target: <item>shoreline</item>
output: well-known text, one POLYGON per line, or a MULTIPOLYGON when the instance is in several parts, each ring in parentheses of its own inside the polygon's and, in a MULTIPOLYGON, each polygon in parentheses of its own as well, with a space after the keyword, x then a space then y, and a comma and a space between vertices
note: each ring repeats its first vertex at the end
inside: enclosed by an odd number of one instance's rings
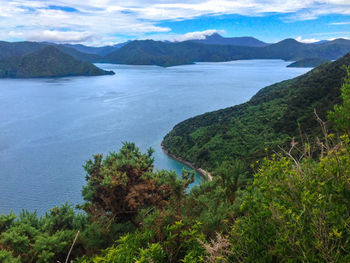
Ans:
POLYGON ((164 153, 171 158, 191 168, 197 172, 208 181, 212 181, 213 180, 213 176, 207 171, 201 168, 196 167, 196 166, 188 161, 187 161, 180 157, 178 157, 175 155, 171 153, 164 147, 163 142, 161 143, 161 147, 164 153))

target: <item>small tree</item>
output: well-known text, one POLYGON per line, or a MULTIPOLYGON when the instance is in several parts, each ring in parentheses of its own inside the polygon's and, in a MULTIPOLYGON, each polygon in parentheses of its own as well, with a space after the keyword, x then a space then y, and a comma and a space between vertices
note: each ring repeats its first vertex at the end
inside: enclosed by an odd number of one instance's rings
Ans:
POLYGON ((110 153, 104 160, 101 154, 95 155, 93 160, 89 160, 84 167, 87 173, 86 179, 87 183, 82 192, 83 198, 87 201, 82 208, 96 219, 101 218, 119 222, 132 222, 137 225, 136 218, 139 210, 146 207, 162 207, 169 198, 171 191, 171 187, 162 180, 157 174, 153 173, 153 160, 152 156, 153 150, 150 148, 146 154, 141 153, 134 143, 124 143, 119 153, 110 153))

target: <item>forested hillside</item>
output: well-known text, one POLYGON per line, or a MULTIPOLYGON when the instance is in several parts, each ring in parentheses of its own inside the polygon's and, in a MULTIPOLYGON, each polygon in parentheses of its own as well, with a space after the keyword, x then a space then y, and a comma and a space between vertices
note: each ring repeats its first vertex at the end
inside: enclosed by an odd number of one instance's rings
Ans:
POLYGON ((242 46, 257 47, 261 47, 270 45, 253 37, 223 37, 219 34, 218 33, 214 33, 214 34, 207 36, 203 39, 193 40, 189 40, 192 42, 204 44, 215 45, 227 45, 242 46))
POLYGON ((27 55, 27 54, 32 53, 49 46, 54 46, 59 49, 63 52, 74 57, 79 60, 90 62, 99 62, 101 59, 100 55, 84 53, 72 48, 68 47, 64 45, 60 45, 48 43, 31 42, 27 41, 21 42, 10 42, 0 41, 0 59, 6 59, 11 57, 27 55))
POLYGON ((288 67, 316 67, 324 63, 329 62, 329 59, 321 58, 307 58, 305 59, 299 60, 295 62, 294 62, 287 66, 288 67))
POLYGON ((259 47, 210 44, 203 44, 189 41, 174 43, 149 40, 137 41, 133 41, 128 44, 104 57, 103 61, 112 63, 123 64, 148 65, 171 66, 195 63, 196 62, 213 62, 237 60, 248 59, 281 59, 289 61, 295 61, 308 58, 320 58, 330 60, 335 60, 350 52, 350 40, 338 39, 320 44, 309 44, 301 43, 293 39, 287 39, 274 44, 259 47))
POLYGON ((342 79, 346 73, 342 66, 350 64, 350 53, 333 63, 324 64, 308 73, 294 79, 281 82, 265 88, 258 92, 249 102, 239 105, 194 117, 176 125, 172 131, 164 137, 163 145, 169 152, 195 164, 196 166, 213 171, 224 161, 231 161, 237 159, 243 160, 249 164, 254 161, 260 159, 266 155, 265 149, 275 150, 278 145, 283 146, 289 143, 293 136, 301 140, 300 133, 307 135, 311 139, 321 135, 321 131, 316 119, 314 109, 322 119, 326 119, 326 112, 340 101, 340 87, 342 79))
MULTIPOLYGON (((297 61, 307 59, 318 58, 324 60, 336 60, 350 51, 350 40, 342 39, 338 39, 318 44, 307 44, 299 42, 293 39, 286 39, 274 44, 266 44, 254 38, 249 37, 241 38, 224 38, 214 35, 205 40, 176 42, 168 42, 149 40, 143 40, 129 41, 115 46, 97 47, 91 47, 80 45, 57 44, 29 42, 0 42, 0 59, 9 58, 15 56, 22 56, 39 50, 48 46, 53 45, 61 51, 74 57, 74 58, 92 63, 106 63, 140 65, 156 65, 165 67, 190 64, 197 62, 218 62, 247 59, 282 59, 288 61, 297 61)), ((303 66, 302 62, 299 66, 303 66)))
POLYGON ((113 74, 113 72, 105 71, 87 62, 80 61, 65 53, 64 53, 54 46, 48 46, 35 52, 22 56, 11 57, 0 61, 0 78, 27 78, 50 77, 75 76, 93 76, 113 74))

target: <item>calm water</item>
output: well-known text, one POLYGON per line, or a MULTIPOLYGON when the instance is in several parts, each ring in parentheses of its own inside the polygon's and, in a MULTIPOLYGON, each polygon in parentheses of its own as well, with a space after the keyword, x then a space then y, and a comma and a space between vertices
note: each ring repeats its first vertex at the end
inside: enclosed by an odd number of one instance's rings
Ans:
POLYGON ((305 73, 309 69, 286 68, 287 63, 276 60, 252 60, 223 63, 202 63, 195 65, 164 68, 147 66, 98 65, 104 68, 117 72, 115 76, 65 78, 57 79, 0 80, 0 213, 7 213, 12 209, 17 213, 23 208, 43 213, 53 206, 61 204, 68 200, 75 204, 81 202, 81 188, 85 181, 85 174, 81 165, 95 153, 106 153, 120 149, 122 141, 134 141, 143 151, 152 146, 156 151, 154 155, 156 168, 160 169, 165 168, 180 172, 183 166, 162 153, 160 143, 165 134, 177 123, 195 115, 245 102, 264 86, 305 73))

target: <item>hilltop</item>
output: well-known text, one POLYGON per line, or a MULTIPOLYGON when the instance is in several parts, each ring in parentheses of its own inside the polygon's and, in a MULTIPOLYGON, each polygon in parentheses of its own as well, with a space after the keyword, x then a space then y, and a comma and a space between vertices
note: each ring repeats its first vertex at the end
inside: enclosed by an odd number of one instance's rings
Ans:
POLYGON ((35 52, 49 46, 54 46, 58 49, 67 54, 79 60, 93 63, 94 62, 99 62, 102 57, 96 54, 89 54, 70 47, 69 46, 47 43, 31 42, 27 41, 19 42, 10 42, 0 41, 0 59, 6 59, 11 57, 27 55, 27 54, 35 52))
POLYGON ((21 56, 11 57, 0 61, 0 78, 27 78, 50 77, 75 76, 90 76, 109 75, 114 73, 110 71, 105 71, 87 62, 80 61, 69 55, 63 52, 56 47, 52 46, 48 46, 37 51, 21 56))
POLYGON ((206 36, 205 39, 189 40, 192 42, 204 44, 217 45, 232 45, 237 46, 256 47, 263 47, 268 45, 270 45, 253 37, 233 37, 229 38, 223 37, 219 34, 218 33, 214 33, 214 34, 206 36))

